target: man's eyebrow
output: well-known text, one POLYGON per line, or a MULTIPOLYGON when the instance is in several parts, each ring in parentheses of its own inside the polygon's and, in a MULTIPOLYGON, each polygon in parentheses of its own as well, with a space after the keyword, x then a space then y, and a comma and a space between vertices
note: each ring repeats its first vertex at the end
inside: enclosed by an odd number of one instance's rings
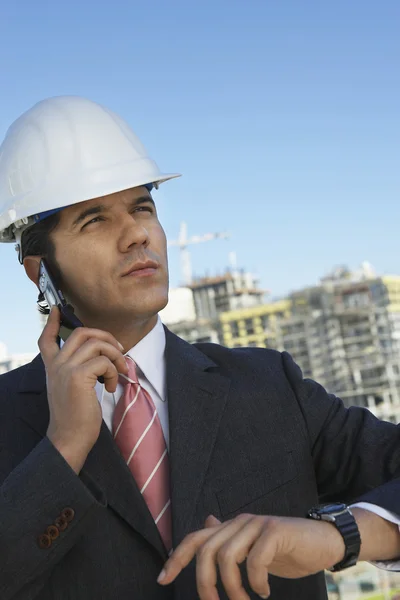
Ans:
POLYGON ((152 206, 155 206, 155 203, 151 195, 147 196, 142 196, 135 199, 131 201, 131 206, 135 206, 146 203, 150 203, 154 205, 152 206))
MULTIPOLYGON (((90 207, 82 211, 76 218, 72 223, 72 227, 75 227, 89 216, 109 211, 111 207, 101 204, 90 207)), ((148 203, 155 205, 154 201, 151 196, 141 196, 131 201, 130 206, 133 207, 137 206, 141 204, 148 203)))
POLYGON ((95 205, 88 208, 84 210, 80 213, 79 214, 73 222, 71 227, 75 227, 80 223, 87 217, 91 215, 98 214, 107 210, 107 206, 101 204, 99 205, 95 205))

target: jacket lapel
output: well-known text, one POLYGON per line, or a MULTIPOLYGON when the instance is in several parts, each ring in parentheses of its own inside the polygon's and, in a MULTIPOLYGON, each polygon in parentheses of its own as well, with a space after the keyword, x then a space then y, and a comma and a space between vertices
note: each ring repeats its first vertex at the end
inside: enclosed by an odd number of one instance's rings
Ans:
POLYGON ((173 519, 173 536, 174 548, 191 530, 191 526, 196 506, 210 459, 225 405, 230 383, 230 379, 217 373, 217 365, 208 357, 197 349, 166 330, 167 390, 168 395, 170 438, 171 492, 171 500, 173 519))
MULTIPOLYGON (((84 481, 86 475, 97 483, 104 492, 107 499, 107 504, 116 512, 134 529, 139 533, 166 559, 167 555, 157 528, 137 485, 119 451, 107 426, 103 421, 99 437, 96 443, 89 454, 80 475, 84 481)), ((27 368, 20 384, 21 403, 20 418, 38 433, 41 437, 45 436, 49 419, 44 365, 39 354, 27 368)))
POLYGON ((107 499, 107 504, 125 520, 128 524, 145 538, 152 546, 156 548, 163 558, 167 559, 167 554, 157 527, 138 487, 130 471, 118 449, 107 426, 103 421, 99 438, 89 454, 82 471, 82 477, 86 474, 97 482, 104 491, 107 499))

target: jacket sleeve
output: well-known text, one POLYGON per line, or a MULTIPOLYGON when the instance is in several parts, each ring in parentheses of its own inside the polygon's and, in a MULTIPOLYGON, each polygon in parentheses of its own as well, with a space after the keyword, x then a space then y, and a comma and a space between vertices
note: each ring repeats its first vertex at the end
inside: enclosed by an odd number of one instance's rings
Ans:
MULTIPOLYGON (((106 502, 102 492, 95 483, 77 476, 46 436, 15 469, 11 471, 0 487, 0 599, 5 600, 30 600, 36 597, 53 568, 90 527, 93 515, 104 507, 106 502)), ((0 472, 7 472, 7 450, 0 448, 0 472)))
POLYGON ((341 400, 310 379, 303 379, 302 372, 288 353, 282 352, 282 358, 284 370, 297 399, 308 430, 320 498, 322 502, 340 501, 349 503, 356 500, 373 503, 400 515, 400 427, 391 423, 378 420, 368 409, 357 407, 346 408, 341 400))

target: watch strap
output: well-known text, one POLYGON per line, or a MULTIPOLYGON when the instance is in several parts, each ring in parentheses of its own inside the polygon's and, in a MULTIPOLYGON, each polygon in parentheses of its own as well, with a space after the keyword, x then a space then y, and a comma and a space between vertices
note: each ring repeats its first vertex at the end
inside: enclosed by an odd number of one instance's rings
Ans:
POLYGON ((333 523, 343 537, 346 549, 344 558, 330 569, 331 571, 336 572, 355 565, 357 562, 360 550, 361 542, 360 533, 356 521, 349 508, 346 511, 336 516, 333 523))
POLYGON ((349 507, 344 504, 336 503, 317 506, 309 510, 307 516, 315 520, 321 520, 330 523, 335 526, 343 538, 345 546, 345 553, 343 559, 328 570, 333 572, 340 571, 355 565, 358 560, 361 544, 361 538, 357 523, 349 507))

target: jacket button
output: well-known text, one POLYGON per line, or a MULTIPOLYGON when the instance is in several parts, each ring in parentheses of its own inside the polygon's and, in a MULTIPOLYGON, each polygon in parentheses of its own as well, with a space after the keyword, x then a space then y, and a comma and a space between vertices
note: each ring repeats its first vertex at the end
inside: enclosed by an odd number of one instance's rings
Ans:
POLYGON ((60 516, 54 521, 54 525, 58 528, 58 530, 62 532, 63 531, 68 527, 68 523, 66 519, 64 517, 60 516))
POLYGON ((49 549, 52 544, 52 540, 49 535, 45 534, 43 534, 38 537, 38 544, 41 549, 49 549))
POLYGON ((72 521, 75 515, 75 511, 72 508, 68 507, 61 512, 61 517, 65 519, 68 523, 72 521))
POLYGON ((46 534, 51 538, 49 539, 54 540, 58 538, 59 534, 59 529, 54 525, 50 525, 52 526, 47 527, 46 534))

